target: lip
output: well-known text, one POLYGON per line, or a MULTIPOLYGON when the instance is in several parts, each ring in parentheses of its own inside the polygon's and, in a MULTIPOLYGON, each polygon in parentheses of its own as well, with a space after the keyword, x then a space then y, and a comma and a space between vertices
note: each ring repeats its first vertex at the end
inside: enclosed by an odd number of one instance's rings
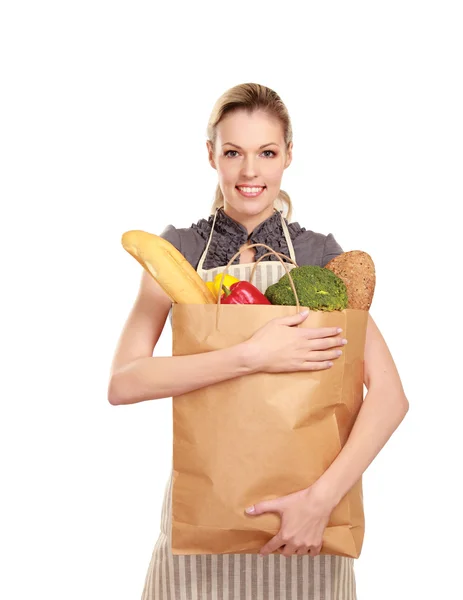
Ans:
POLYGON ((264 188, 267 186, 263 185, 261 185, 245 183, 243 184, 238 184, 234 187, 257 187, 264 188))
POLYGON ((246 198, 256 198, 261 196, 264 192, 266 188, 266 186, 245 186, 248 187, 255 187, 260 188, 259 191, 254 193, 250 192, 246 192, 242 190, 237 186, 236 187, 236 188, 240 195, 246 198))

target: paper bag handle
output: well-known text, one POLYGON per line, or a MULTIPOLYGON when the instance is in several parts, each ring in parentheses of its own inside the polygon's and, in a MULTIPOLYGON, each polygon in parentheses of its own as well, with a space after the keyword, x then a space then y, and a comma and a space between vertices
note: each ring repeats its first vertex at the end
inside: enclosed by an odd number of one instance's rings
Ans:
POLYGON ((253 278, 256 268, 257 264, 264 258, 272 254, 276 254, 284 258, 285 258, 292 263, 296 267, 298 267, 298 264, 289 257, 281 253, 274 251, 270 252, 267 252, 256 261, 252 269, 250 277, 249 282, 252 282, 253 278))
MULTIPOLYGON (((223 271, 219 286, 217 306, 216 317, 216 327, 218 330, 219 315, 223 283, 225 275, 231 265, 237 256, 247 249, 260 246, 264 247, 270 251, 264 255, 273 254, 276 256, 283 266, 288 276, 296 302, 296 315, 300 309, 300 304, 294 283, 290 271, 280 256, 283 256, 296 265, 292 259, 282 254, 275 251, 268 245, 261 243, 256 243, 245 247, 237 252, 230 260, 223 271)), ((252 274, 254 273, 256 265, 254 265, 252 274)), ((263 257, 262 255, 256 263, 260 261, 263 257)))

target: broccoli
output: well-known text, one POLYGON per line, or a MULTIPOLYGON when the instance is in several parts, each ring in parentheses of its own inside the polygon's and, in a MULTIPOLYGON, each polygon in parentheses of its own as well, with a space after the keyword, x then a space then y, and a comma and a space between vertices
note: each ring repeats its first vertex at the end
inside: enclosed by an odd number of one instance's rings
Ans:
MULTIPOLYGON (((304 265, 294 268, 290 271, 299 300, 300 305, 315 310, 328 311, 347 309, 348 300, 347 289, 342 279, 327 268, 310 265, 304 265)), ((272 304, 283 305, 297 305, 287 273, 277 282, 267 288, 265 295, 272 304)))

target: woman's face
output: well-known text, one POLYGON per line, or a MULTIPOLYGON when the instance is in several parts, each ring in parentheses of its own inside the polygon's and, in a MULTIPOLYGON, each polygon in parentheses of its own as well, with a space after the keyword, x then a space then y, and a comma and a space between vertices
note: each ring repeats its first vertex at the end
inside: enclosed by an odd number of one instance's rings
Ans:
POLYGON ((290 165, 292 157, 292 141, 286 153, 281 123, 263 111, 257 110, 250 114, 243 110, 239 110, 226 115, 217 126, 216 148, 214 154, 209 140, 207 143, 210 163, 218 172, 219 183, 224 196, 224 211, 235 219, 258 216, 263 219, 272 215, 274 208, 274 202, 279 193, 284 170, 290 165), (264 188, 256 196, 239 190, 243 186, 264 188))

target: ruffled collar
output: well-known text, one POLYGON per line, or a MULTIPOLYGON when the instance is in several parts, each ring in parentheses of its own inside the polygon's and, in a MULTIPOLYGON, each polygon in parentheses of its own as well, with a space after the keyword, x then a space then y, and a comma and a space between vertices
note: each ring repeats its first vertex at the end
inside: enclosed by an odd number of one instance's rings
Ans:
MULTIPOLYGON (((245 242, 256 243, 264 243, 276 251, 289 256, 289 252, 281 222, 280 212, 276 211, 269 217, 261 223, 249 234, 244 226, 230 217, 224 211, 222 206, 218 211, 208 252, 203 265, 203 269, 211 269, 226 265, 245 242)), ((192 229, 196 230, 207 243, 214 219, 214 214, 207 219, 201 219, 196 224, 192 224, 192 229)), ((298 233, 306 230, 297 223, 289 223, 285 218, 292 242, 298 233)), ((257 247, 255 257, 256 261, 269 250, 263 247, 257 247)), ((262 260, 279 260, 275 255, 270 255, 262 260)), ((238 264, 241 256, 237 256, 232 264, 238 264)))

